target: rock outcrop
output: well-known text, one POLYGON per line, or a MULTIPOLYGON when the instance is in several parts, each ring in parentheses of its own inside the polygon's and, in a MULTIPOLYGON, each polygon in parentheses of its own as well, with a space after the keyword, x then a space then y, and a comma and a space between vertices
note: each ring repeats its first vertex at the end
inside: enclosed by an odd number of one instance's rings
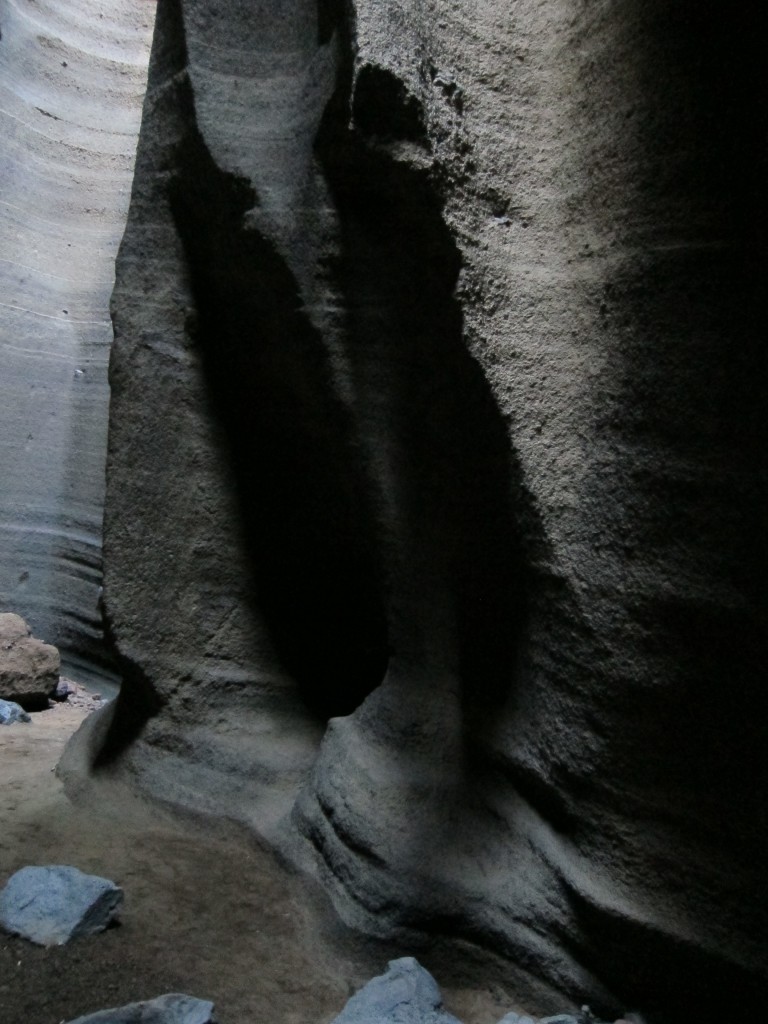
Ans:
POLYGON ((55 695, 59 679, 61 661, 58 649, 31 636, 31 632, 25 621, 17 614, 3 612, 0 616, 0 698, 17 703, 27 710, 40 710, 48 708, 48 700, 55 695))
POLYGON ((107 364, 112 334, 108 310, 116 250, 125 225, 154 10, 153 0, 127 0, 18 3, 0 0, 0 361, 0 609, 13 608, 62 651, 66 665, 79 676, 104 670, 106 661, 99 604, 104 477, 108 401, 107 364))
POLYGON ((746 1018, 766 993, 766 793, 762 666, 766 663, 764 233, 761 13, 697 4, 388 3, 299 0, 289 4, 160 0, 130 215, 117 266, 105 547, 105 597, 125 681, 117 705, 89 731, 97 763, 116 762, 162 799, 242 819, 320 877, 347 921, 389 936, 455 935, 508 958, 511 978, 537 977, 607 1017, 632 1004, 669 1020, 725 1020, 734 1004, 746 1018))

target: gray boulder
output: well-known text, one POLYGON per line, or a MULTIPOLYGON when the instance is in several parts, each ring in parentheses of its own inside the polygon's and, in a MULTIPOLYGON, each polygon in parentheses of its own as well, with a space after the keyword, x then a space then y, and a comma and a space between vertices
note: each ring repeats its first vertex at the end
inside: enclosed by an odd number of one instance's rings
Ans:
POLYGON ((35 943, 46 946, 62 945, 73 939, 103 931, 113 919, 123 898, 123 891, 109 880, 84 873, 73 867, 55 865, 23 868, 11 876, 0 895, 0 927, 9 933, 19 935, 35 943))
POLYGON ((16 702, 27 710, 42 709, 48 707, 48 700, 55 692, 59 677, 61 661, 58 648, 31 637, 29 627, 21 617, 12 613, 2 613, 0 617, 0 698, 16 702))
POLYGON ((30 717, 18 703, 0 699, 0 725, 10 725, 19 722, 27 723, 31 721, 30 717))
POLYGON ((412 956, 390 961, 386 973, 371 980, 351 998, 332 1024, 459 1024, 457 1019, 442 1009, 442 998, 435 979, 412 956))
POLYGON ((68 1024, 213 1024, 213 1003, 183 994, 174 993, 161 996, 151 1000, 138 1002, 116 1008, 99 1011, 73 1020, 68 1024))

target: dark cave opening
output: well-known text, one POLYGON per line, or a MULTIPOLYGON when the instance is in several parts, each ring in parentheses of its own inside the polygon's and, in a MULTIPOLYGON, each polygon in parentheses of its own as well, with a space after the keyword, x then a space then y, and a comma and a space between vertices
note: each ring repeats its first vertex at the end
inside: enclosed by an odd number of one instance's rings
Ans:
POLYGON ((171 206, 187 254, 197 309, 196 321, 188 330, 201 352, 213 411, 224 430, 237 486, 245 542, 251 558, 255 606, 267 625, 277 656, 298 685, 308 708, 322 718, 348 714, 381 682, 388 660, 388 642, 369 510, 343 408, 335 396, 327 354, 321 338, 302 309, 297 283, 271 241, 257 231, 242 228, 243 215, 257 200, 246 183, 217 169, 196 132, 190 132, 178 164, 185 169, 171 187, 171 206))

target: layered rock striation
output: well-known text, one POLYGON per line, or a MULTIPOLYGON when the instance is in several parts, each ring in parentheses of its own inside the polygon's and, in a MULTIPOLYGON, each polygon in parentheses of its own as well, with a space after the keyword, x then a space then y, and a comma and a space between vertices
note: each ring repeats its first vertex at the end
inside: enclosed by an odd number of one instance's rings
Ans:
POLYGON ((25 617, 38 635, 61 648, 68 670, 82 676, 105 668, 99 593, 101 584, 101 542, 108 399, 107 364, 111 335, 109 296, 114 282, 114 258, 126 218, 154 11, 152 2, 71 0, 67 3, 1 0, 0 5, 0 359, 0 610, 14 609, 25 617))
POLYGON ((766 658, 764 506, 764 114, 760 101, 759 15, 737 17, 711 5, 478 3, 260 3, 160 0, 129 221, 117 264, 105 548, 106 602, 125 681, 118 704, 90 730, 95 762, 118 764, 160 798, 241 819, 319 876, 346 920, 379 934, 458 936, 507 959, 514 979, 537 978, 607 1015, 633 1004, 669 1020, 715 1019, 735 1004, 756 1009, 766 985, 766 805, 761 670, 766 658))

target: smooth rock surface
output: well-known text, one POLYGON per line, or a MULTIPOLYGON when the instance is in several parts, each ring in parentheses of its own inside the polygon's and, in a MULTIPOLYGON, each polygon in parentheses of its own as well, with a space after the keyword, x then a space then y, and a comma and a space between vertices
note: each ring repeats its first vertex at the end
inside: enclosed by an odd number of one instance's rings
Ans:
POLYGON ((27 723, 31 721, 30 717, 19 704, 5 700, 0 698, 0 725, 10 725, 18 722, 27 723))
POLYGON ((114 259, 127 212, 154 10, 152 0, 111 0, 107 5, 91 0, 0 1, 0 343, 0 607, 18 609, 36 632, 58 646, 68 667, 83 676, 104 664, 99 590, 108 397, 107 360, 112 336, 108 304, 114 277, 114 259))
POLYGON ((171 993, 160 997, 86 1015, 69 1022, 69 1024, 215 1024, 213 1016, 213 1003, 183 994, 171 993))
POLYGON ((0 697, 20 704, 27 710, 38 710, 47 708, 49 699, 54 695, 58 684, 61 661, 58 649, 32 637, 28 626, 20 616, 12 613, 0 614, 0 697))
POLYGON ((256 5, 160 0, 129 221, 117 265, 105 542, 105 598, 127 682, 115 709, 79 737, 157 797, 244 821, 321 879, 341 916, 358 927, 406 941, 421 931, 459 936, 506 958, 515 985, 535 977, 578 1006, 586 1000, 605 1018, 630 1004, 680 1022, 761 1013, 768 984, 767 793, 764 667, 768 659, 766 581, 765 110, 762 10, 757 5, 516 3, 310 2, 256 5))
POLYGON ((412 957, 404 957, 389 962, 387 971, 369 982, 349 1000, 342 1012, 335 1018, 332 1024, 459 1024, 458 1020, 443 1009, 439 988, 433 977, 412 957))
POLYGON ((12 934, 19 935, 37 944, 47 946, 62 945, 73 939, 102 932, 115 917, 123 898, 122 890, 108 879, 86 874, 70 866, 53 865, 25 867, 14 873, 0 892, 0 927, 12 934))

